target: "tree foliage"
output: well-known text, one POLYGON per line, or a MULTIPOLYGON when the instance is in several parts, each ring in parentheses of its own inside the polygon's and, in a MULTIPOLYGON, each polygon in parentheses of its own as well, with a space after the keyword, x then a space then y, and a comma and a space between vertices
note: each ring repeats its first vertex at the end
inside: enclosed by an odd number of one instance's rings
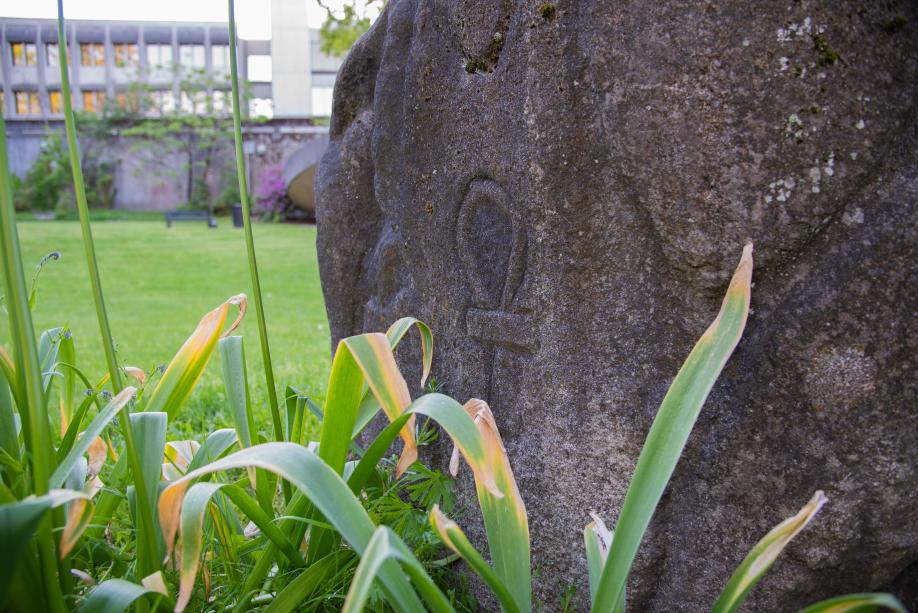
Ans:
POLYGON ((320 48, 323 53, 336 57, 344 56, 362 34, 366 32, 372 24, 376 17, 385 5, 386 0, 345 0, 340 9, 331 8, 326 0, 318 0, 319 5, 326 11, 326 18, 320 30, 320 48))

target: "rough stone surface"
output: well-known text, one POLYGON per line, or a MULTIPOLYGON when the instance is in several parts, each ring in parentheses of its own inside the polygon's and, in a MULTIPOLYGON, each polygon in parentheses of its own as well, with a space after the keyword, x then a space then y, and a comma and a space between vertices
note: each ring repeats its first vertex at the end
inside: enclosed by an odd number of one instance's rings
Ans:
POLYGON ((836 593, 891 586, 914 598, 918 535, 916 258, 918 5, 907 1, 767 0, 558 1, 553 11, 532 0, 390 0, 379 21, 354 49, 339 74, 329 149, 317 176, 320 264, 333 338, 384 328, 398 317, 412 314, 428 322, 436 334, 435 372, 455 398, 487 398, 502 430, 531 518, 538 598, 555 611, 566 586, 579 581, 578 603, 587 599, 581 531, 593 509, 613 524, 644 437, 668 385, 696 339, 711 320, 746 238, 757 245, 753 312, 743 341, 711 395, 640 552, 629 594, 633 611, 707 611, 729 575, 757 539, 823 488, 831 502, 771 570, 747 603, 746 611, 784 611, 836 593))

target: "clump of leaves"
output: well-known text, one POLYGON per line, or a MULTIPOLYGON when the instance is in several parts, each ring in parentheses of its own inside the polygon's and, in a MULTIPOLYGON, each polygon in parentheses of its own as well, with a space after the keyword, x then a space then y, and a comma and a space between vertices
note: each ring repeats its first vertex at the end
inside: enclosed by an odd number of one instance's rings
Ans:
POLYGON ((318 4, 326 11, 326 18, 320 30, 320 48, 323 53, 336 57, 340 57, 346 54, 361 35, 367 31, 375 18, 385 5, 387 0, 348 0, 333 8, 326 1, 318 0, 318 4))
POLYGON ((46 211, 53 211, 65 200, 72 181, 67 153, 60 133, 49 130, 41 142, 39 154, 30 170, 19 184, 15 195, 17 210, 46 211))

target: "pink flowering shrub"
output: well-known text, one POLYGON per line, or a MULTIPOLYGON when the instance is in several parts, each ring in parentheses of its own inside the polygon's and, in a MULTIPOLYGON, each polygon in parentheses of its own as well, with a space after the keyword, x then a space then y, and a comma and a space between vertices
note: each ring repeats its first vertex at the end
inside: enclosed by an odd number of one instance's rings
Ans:
POLYGON ((260 174, 256 194, 257 208, 267 217, 275 217, 282 214, 288 203, 286 183, 283 178, 283 167, 280 163, 266 167, 260 174))

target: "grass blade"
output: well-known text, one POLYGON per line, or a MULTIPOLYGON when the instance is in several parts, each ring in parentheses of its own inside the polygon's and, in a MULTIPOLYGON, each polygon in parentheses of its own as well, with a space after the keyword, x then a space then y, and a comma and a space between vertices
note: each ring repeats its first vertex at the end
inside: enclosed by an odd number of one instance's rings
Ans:
POLYGON ((342 608, 342 613, 359 613, 363 611, 373 583, 385 563, 390 560, 398 560, 409 575, 417 588, 433 611, 450 613, 455 612, 449 601, 429 576, 422 566, 400 538, 387 526, 378 526, 362 555, 342 608))
MULTIPOLYGON (((90 223, 88 206, 81 164, 72 105, 68 66, 68 49, 62 0, 58 0, 58 39, 60 47, 59 60, 61 92, 66 135, 76 201, 93 298, 104 351, 113 388, 116 393, 122 391, 121 374, 117 362, 114 343, 105 304, 90 223)), ((140 506, 139 525, 141 532, 152 534, 153 521, 149 511, 147 488, 142 479, 142 469, 134 443, 128 410, 124 406, 120 412, 119 419, 124 438, 126 454, 138 491, 140 506)), ((138 568, 142 575, 152 571, 158 567, 155 559, 142 557, 138 561, 138 568)))
POLYGON ((330 554, 312 564, 289 583, 279 592, 269 606, 265 609, 263 613, 291 613, 304 605, 306 600, 330 577, 350 567, 356 559, 353 554, 345 551, 338 551, 330 554))
POLYGON ((401 430, 414 413, 409 410, 392 422, 378 435, 367 449, 348 478, 348 485, 355 494, 359 493, 364 486, 368 478, 373 475, 378 465, 401 430))
POLYGON ((57 327, 43 332, 40 337, 38 347, 40 367, 42 371, 42 380, 43 390, 47 399, 55 374, 54 369, 58 359, 60 344, 63 333, 63 327, 57 327))
POLYGON ((883 593, 860 593, 846 595, 825 600, 802 609, 799 613, 873 613, 882 607, 898 613, 908 613, 904 605, 892 595, 883 593))
POLYGON ((92 443, 102 432, 109 423, 132 398, 137 390, 132 387, 127 387, 114 397, 98 414, 83 433, 82 437, 78 439, 50 477, 48 487, 52 489, 60 487, 78 459, 87 451, 92 443))
MULTIPOLYGON (((160 495, 159 514, 167 548, 171 553, 177 532, 183 498, 192 481, 205 475, 229 469, 252 467, 264 469, 286 479, 304 494, 359 555, 363 553, 373 533, 373 522, 337 472, 306 448, 292 443, 275 442, 256 446, 239 451, 189 473, 181 479, 169 485, 160 495)), ((397 566, 388 563, 381 573, 384 587, 397 610, 422 611, 422 607, 406 579, 397 566)))
POLYGON ((721 371, 738 343, 746 323, 750 300, 752 269, 752 244, 747 244, 727 291, 718 316, 695 345, 670 387, 658 411, 641 452, 621 511, 608 561, 602 575, 593 608, 597 612, 612 611, 623 596, 629 574, 641 540, 676 465, 703 404, 721 371))
POLYGON ((266 381, 274 431, 276 441, 283 441, 283 427, 279 409, 267 332, 265 315, 256 258, 253 233, 251 223, 251 210, 243 150, 242 128, 237 63, 237 41, 234 8, 234 0, 228 0, 228 17, 230 56, 230 69, 235 152, 244 231, 253 296, 266 381))
POLYGON ((731 613, 737 610, 746 599, 749 593, 787 545, 808 524, 827 501, 822 491, 817 491, 809 502, 795 515, 787 519, 774 528, 757 543, 734 572, 712 609, 712 613, 731 613))
MULTIPOLYGON (((20 414, 24 438, 32 469, 33 492, 39 495, 46 494, 48 479, 52 470, 54 455, 32 319, 28 301, 29 294, 24 277, 18 234, 16 230, 12 188, 9 172, 5 123, 0 116, 0 263, 4 285, 10 332, 16 359, 16 367, 9 381, 20 414)), ((57 564, 50 522, 44 521, 38 531, 38 548, 44 586, 49 604, 56 613, 65 611, 57 570, 57 564)))
POLYGON ((9 382, 7 378, 5 370, 0 369, 0 449, 12 458, 17 464, 21 463, 20 451, 16 421, 15 408, 9 382))
MULTIPOLYGON (((77 375, 69 368, 63 368, 61 372, 62 377, 59 403, 61 426, 61 433, 66 431, 73 416, 73 412, 76 405, 76 395, 77 375)), ((65 331, 60 341, 58 355, 58 364, 54 364, 57 369, 60 363, 69 364, 76 364, 75 344, 72 336, 69 331, 65 331)))
POLYGON ((431 525, 445 545, 463 559, 482 580, 487 584, 497 597, 501 605, 502 610, 508 613, 517 613, 521 611, 514 598, 506 586, 467 538, 457 524, 448 518, 440 511, 439 506, 435 505, 430 514, 431 525))
POLYGON ((243 340, 241 336, 228 336, 219 340, 218 344, 220 351, 224 383, 226 388, 227 397, 232 411, 239 440, 242 447, 248 447, 253 446, 256 429, 251 404, 247 375, 246 363, 243 340))
POLYGON ((295 545, 276 524, 274 518, 263 511, 256 501, 246 494, 243 489, 235 485, 227 485, 222 492, 237 506, 242 513, 252 521, 271 542, 275 544, 278 548, 295 567, 303 565, 303 560, 295 545))

